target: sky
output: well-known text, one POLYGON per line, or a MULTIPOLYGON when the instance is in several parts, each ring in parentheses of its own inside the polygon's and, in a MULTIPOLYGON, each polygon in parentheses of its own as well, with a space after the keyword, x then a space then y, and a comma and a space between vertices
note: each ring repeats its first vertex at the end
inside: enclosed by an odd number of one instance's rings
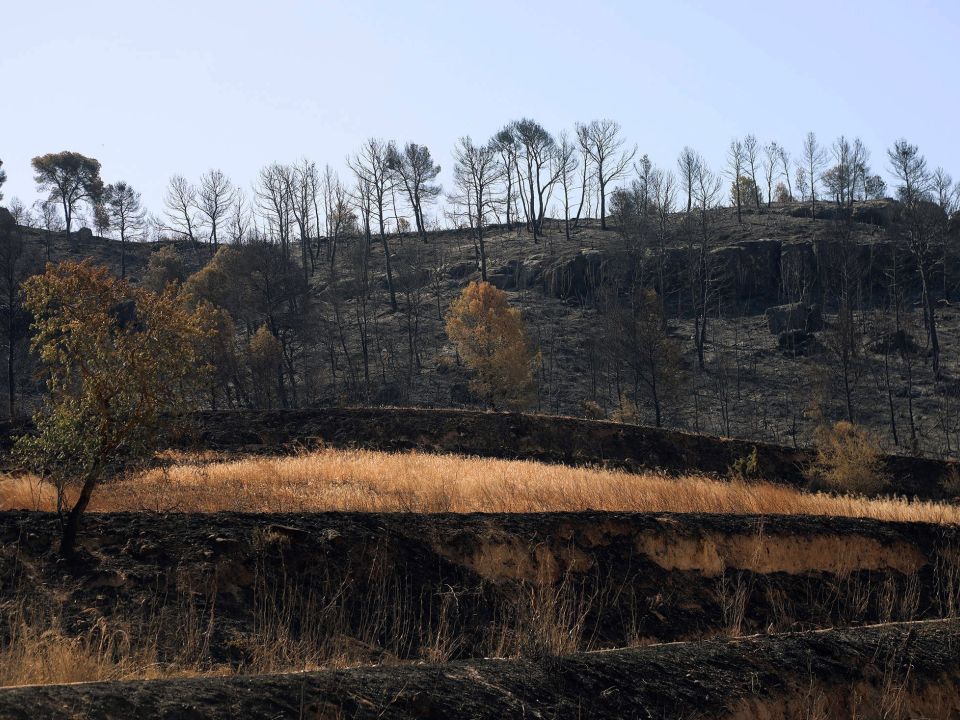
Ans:
POLYGON ((808 130, 827 144, 840 134, 860 137, 872 152, 873 170, 886 174, 885 149, 902 136, 919 145, 930 163, 960 177, 960 81, 960 3, 955 0, 796 0, 788 2, 733 0, 589 0, 483 0, 226 1, 0 0, 3 42, 0 51, 0 156, 7 174, 3 204, 16 196, 28 204, 38 199, 29 159, 46 152, 73 150, 99 159, 105 183, 124 179, 142 192, 146 207, 159 214, 168 177, 179 173, 196 182, 207 169, 219 168, 248 190, 263 165, 307 158, 345 172, 345 158, 370 136, 426 144, 443 168, 440 180, 450 188, 453 144, 464 134, 483 141, 512 119, 531 116, 553 133, 599 117, 620 121, 626 137, 657 164, 672 168, 683 145, 697 149, 718 169, 731 139, 753 132, 762 142, 776 140, 797 155, 808 130))

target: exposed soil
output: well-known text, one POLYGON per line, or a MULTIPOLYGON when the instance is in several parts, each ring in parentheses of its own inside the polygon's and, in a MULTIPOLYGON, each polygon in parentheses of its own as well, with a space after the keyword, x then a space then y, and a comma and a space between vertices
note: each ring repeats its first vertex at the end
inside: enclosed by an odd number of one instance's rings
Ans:
POLYGON ((80 634, 102 623, 156 639, 159 662, 173 662, 198 627, 205 633, 204 662, 240 667, 251 664, 254 640, 274 619, 310 647, 335 648, 355 661, 466 657, 595 649, 709 637, 732 632, 760 632, 945 616, 960 607, 960 529, 942 526, 832 518, 593 513, 439 515, 334 513, 287 515, 222 514, 208 515, 129 513, 88 515, 81 532, 82 561, 72 568, 51 558, 57 520, 47 513, 9 512, 0 514, 0 605, 26 599, 32 608, 50 608, 68 632, 80 634))
POLYGON ((0 691, 0 715, 11 720, 42 717, 115 719, 125 717, 180 718, 436 718, 768 718, 855 717, 863 719, 901 717, 952 718, 960 717, 960 621, 952 620, 763 637, 677 644, 531 660, 478 660, 446 664, 372 668, 242 678, 88 684, 17 688, 0 691))

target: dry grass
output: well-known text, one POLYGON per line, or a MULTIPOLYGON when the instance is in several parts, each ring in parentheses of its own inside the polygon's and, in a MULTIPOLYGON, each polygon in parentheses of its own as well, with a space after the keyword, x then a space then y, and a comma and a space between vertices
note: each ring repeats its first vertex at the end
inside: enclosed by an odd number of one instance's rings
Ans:
MULTIPOLYGON (((195 512, 236 511, 259 512, 362 511, 395 512, 527 512, 591 510, 749 514, 800 514, 873 518, 893 521, 960 522, 960 506, 895 498, 878 499, 805 492, 767 482, 726 482, 702 476, 669 477, 654 473, 638 474, 592 468, 573 468, 526 461, 512 461, 416 452, 390 453, 360 450, 324 450, 291 457, 250 457, 238 459, 180 456, 168 467, 150 470, 100 489, 91 506, 91 511, 172 511, 195 512)), ((53 488, 33 477, 0 476, 0 508, 54 509, 55 495, 53 488)))
POLYGON ((134 638, 126 628, 112 627, 103 619, 82 633, 72 634, 61 628, 56 617, 37 618, 35 613, 18 607, 3 618, 2 624, 8 636, 0 643, 0 687, 22 685, 117 680, 174 678, 231 673, 230 668, 214 668, 190 663, 161 663, 157 661, 155 647, 139 638, 134 638))
MULTIPOLYGON (((288 457, 167 456, 169 467, 146 471, 100 489, 91 510, 219 511, 286 512, 334 510, 440 512, 528 512, 587 509, 629 511, 831 515, 960 523, 960 507, 948 504, 806 493, 769 483, 726 482, 701 476, 674 478, 652 473, 644 474, 446 455, 325 450, 288 457)), ((424 598, 410 595, 385 558, 370 564, 370 577, 384 577, 359 607, 351 603, 349 577, 320 588, 274 587, 259 579, 254 590, 252 625, 233 635, 232 644, 247 658, 238 664, 213 663, 208 647, 212 620, 194 607, 194 594, 187 588, 166 614, 157 606, 144 620, 111 615, 79 628, 62 625, 65 609, 52 602, 46 609, 18 594, 13 604, 0 608, 0 685, 286 671, 420 660, 443 662, 463 652, 469 637, 451 609, 456 593, 427 598, 437 611, 424 613, 424 598)), ((602 647, 587 629, 586 617, 605 613, 609 607, 627 608, 639 618, 648 610, 624 586, 586 591, 565 579, 558 585, 522 584, 515 599, 494 608, 494 618, 484 636, 475 640, 477 655, 507 657, 554 655, 602 647)), ((836 583, 835 593, 806 599, 826 624, 835 616, 857 622, 867 617, 871 597, 879 593, 878 605, 890 606, 883 617, 913 618, 917 596, 916 578, 881 588, 852 576, 836 583)), ((718 579, 716 603, 722 613, 720 632, 741 634, 752 588, 739 573, 718 579)), ((33 477, 0 476, 0 508, 53 509, 54 489, 33 477)), ((944 615, 954 615, 960 605, 960 554, 951 546, 936 559, 934 593, 944 615)), ((771 627, 789 629, 795 621, 789 597, 771 615, 771 627)), ((636 646, 651 641, 638 630, 627 630, 623 643, 636 646)))

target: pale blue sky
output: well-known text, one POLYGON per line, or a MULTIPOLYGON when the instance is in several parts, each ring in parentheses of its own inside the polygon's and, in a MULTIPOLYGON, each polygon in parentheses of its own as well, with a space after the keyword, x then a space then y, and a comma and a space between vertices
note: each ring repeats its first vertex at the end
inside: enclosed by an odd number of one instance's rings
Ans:
POLYGON ((218 166, 247 188, 260 167, 273 161, 292 162, 304 156, 342 169, 344 157, 369 136, 426 143, 445 169, 441 179, 449 185, 450 153, 456 138, 465 134, 484 140, 509 120, 529 115, 554 132, 580 121, 609 116, 658 164, 673 166, 678 151, 687 143, 719 166, 731 137, 753 132, 764 142, 775 139, 796 154, 808 129, 828 142, 841 133, 860 136, 872 151, 874 169, 886 170, 885 149, 901 135, 920 145, 930 162, 960 176, 960 140, 957 136, 960 3, 955 0, 749 2, 745 0, 630 2, 625 0, 437 2, 427 0, 312 2, 71 0, 3 1, 0 74, 5 92, 0 119, 0 157, 8 174, 4 198, 37 199, 29 163, 34 154, 71 149, 99 158, 106 182, 125 179, 141 190, 150 210, 160 212, 166 180, 175 172, 196 180, 203 171, 218 166))

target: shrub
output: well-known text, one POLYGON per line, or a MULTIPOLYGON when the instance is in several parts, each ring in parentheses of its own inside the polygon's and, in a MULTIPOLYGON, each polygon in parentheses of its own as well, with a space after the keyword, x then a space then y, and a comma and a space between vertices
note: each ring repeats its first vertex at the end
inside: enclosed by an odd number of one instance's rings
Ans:
POLYGON ((831 427, 821 426, 816 432, 816 458, 806 472, 808 478, 812 483, 830 490, 859 494, 875 494, 883 490, 888 484, 888 480, 882 471, 882 455, 877 439, 871 433, 846 421, 839 421, 831 427))
POLYGON ((960 498, 960 470, 957 466, 953 465, 940 483, 941 488, 947 497, 955 499, 960 498))
POLYGON ((760 478, 758 452, 757 448, 755 445, 749 454, 736 459, 728 469, 728 473, 732 479, 741 480, 751 480, 760 478))
POLYGON ((171 245, 165 245, 151 254, 142 279, 142 286, 155 293, 162 293, 170 283, 180 286, 186 278, 184 267, 175 247, 171 245))
POLYGON ((606 414, 602 407, 594 400, 581 400, 580 405, 581 414, 588 419, 598 420, 602 420, 606 418, 606 414))

